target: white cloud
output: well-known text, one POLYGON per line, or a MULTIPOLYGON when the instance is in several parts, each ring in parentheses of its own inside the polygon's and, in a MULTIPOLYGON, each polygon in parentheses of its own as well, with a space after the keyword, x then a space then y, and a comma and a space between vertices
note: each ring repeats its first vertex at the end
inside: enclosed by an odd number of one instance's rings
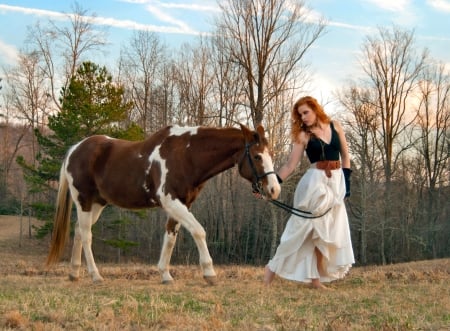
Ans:
POLYGON ((446 0, 427 0, 427 3, 432 7, 440 11, 449 12, 450 14, 450 1, 446 0))
MULTIPOLYGON (((86 16, 86 18, 90 20, 95 24, 128 29, 146 30, 155 32, 187 34, 196 35, 200 33, 192 29, 182 22, 174 19, 167 15, 159 11, 155 8, 148 8, 155 16, 162 21, 176 25, 174 26, 162 26, 143 24, 130 20, 119 20, 114 18, 102 17, 92 17, 86 16)), ((38 9, 6 5, 0 4, 0 11, 13 12, 43 17, 47 17, 52 19, 67 20, 71 14, 69 14, 58 12, 38 9)))
POLYGON ((4 43, 1 39, 0 41, 0 54, 2 54, 2 63, 7 64, 13 65, 16 64, 18 57, 18 51, 15 46, 4 43))
POLYGON ((187 32, 193 32, 193 30, 186 24, 182 21, 176 19, 170 15, 169 15, 165 12, 160 10, 158 7, 151 5, 147 5, 146 7, 147 11, 148 11, 155 16, 158 20, 177 26, 183 31, 183 30, 187 32))
POLYGON ((368 33, 376 31, 377 30, 372 27, 366 26, 356 25, 345 23, 334 21, 329 21, 327 24, 327 25, 351 30, 355 30, 361 32, 368 33))
POLYGON ((409 6, 411 2, 410 0, 366 0, 366 2, 369 2, 378 7, 384 10, 386 10, 396 12, 401 12, 406 11, 409 6))
POLYGON ((45 10, 30 8, 0 4, 0 10, 8 12, 17 12, 29 15, 48 17, 56 19, 63 19, 67 17, 67 15, 63 13, 59 12, 45 10))
POLYGON ((183 29, 179 27, 161 26, 155 25, 143 24, 130 20, 118 20, 113 18, 99 17, 91 17, 91 18, 95 24, 108 26, 118 28, 133 30, 142 30, 156 32, 164 33, 187 34, 191 34, 196 35, 200 33, 190 29, 189 30, 183 29))
POLYGON ((179 9, 195 11, 202 12, 220 12, 220 8, 216 6, 211 5, 193 4, 184 4, 168 3, 164 3, 160 2, 159 5, 160 6, 164 8, 175 9, 179 9))
POLYGON ((403 26, 409 27, 413 27, 417 25, 418 17, 418 13, 420 17, 420 15, 417 11, 417 7, 414 6, 412 0, 365 0, 366 2, 371 4, 377 7, 382 10, 392 13, 392 20, 397 24, 403 26))
POLYGON ((200 3, 191 3, 193 2, 185 3, 176 3, 164 2, 152 0, 120 0, 126 3, 136 4, 149 5, 162 8, 175 9, 187 10, 201 12, 219 12, 220 8, 214 5, 213 6, 214 1, 206 1, 207 3, 209 2, 212 4, 205 4, 205 0, 200 3))

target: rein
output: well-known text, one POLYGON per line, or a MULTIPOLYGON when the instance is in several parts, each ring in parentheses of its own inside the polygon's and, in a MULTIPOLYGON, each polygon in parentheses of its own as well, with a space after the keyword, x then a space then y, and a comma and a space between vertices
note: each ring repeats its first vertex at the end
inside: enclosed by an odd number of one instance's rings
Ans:
MULTIPOLYGON (((291 214, 304 218, 309 219, 313 219, 322 217, 326 215, 331 209, 332 208, 330 208, 323 213, 319 215, 315 215, 308 211, 303 210, 295 208, 284 203, 280 201, 271 199, 264 199, 264 200, 269 202, 278 207, 290 213, 291 214)), ((257 185, 252 185, 254 192, 258 193, 262 196, 264 197, 265 196, 261 187, 259 184, 255 184, 257 185)))
MULTIPOLYGON (((257 143, 253 142, 254 143, 247 143, 245 146, 245 151, 243 157, 239 163, 239 167, 241 167, 243 161, 246 156, 250 166, 255 180, 252 184, 253 191, 264 197, 264 193, 261 187, 261 179, 271 174, 276 174, 276 171, 270 171, 265 173, 259 176, 252 160, 249 150, 252 145, 257 143)), ((328 213, 332 209, 330 208, 320 215, 314 215, 310 212, 295 208, 284 203, 280 201, 271 199, 265 199, 265 200, 282 209, 294 215, 304 218, 309 219, 313 219, 322 217, 328 213)))
POLYGON ((283 203, 277 200, 268 199, 267 201, 268 201, 274 205, 292 214, 303 218, 309 219, 313 219, 322 217, 326 215, 331 209, 332 208, 330 208, 320 215, 313 215, 311 212, 298 209, 283 203))

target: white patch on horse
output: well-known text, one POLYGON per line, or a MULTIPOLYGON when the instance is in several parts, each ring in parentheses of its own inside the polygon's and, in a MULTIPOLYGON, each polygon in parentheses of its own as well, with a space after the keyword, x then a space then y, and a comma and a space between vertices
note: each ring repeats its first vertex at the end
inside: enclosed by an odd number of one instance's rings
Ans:
MULTIPOLYGON (((65 174, 66 172, 66 176, 69 187, 69 192, 71 192, 72 198, 74 203, 79 207, 79 192, 74 185, 74 179, 72 175, 68 170, 68 164, 69 163, 65 162, 63 163, 64 169, 65 174)), ((77 144, 70 149, 68 153, 68 158, 67 156, 66 160, 70 160, 69 157, 73 152, 79 144, 77 144)))
POLYGON ((89 138, 86 138, 84 139, 71 147, 69 149, 67 153, 66 159, 69 160, 72 153, 87 139, 89 138))
POLYGON ((263 153, 260 154, 261 158, 262 157, 264 173, 266 173, 272 171, 273 171, 273 165, 271 157, 268 149, 266 148, 265 148, 263 153))
MULTIPOLYGON (((153 156, 152 156, 154 152, 152 152, 149 157, 148 159, 149 163, 148 166, 145 171, 145 179, 150 173, 150 172, 152 165, 153 156)), ((144 182, 142 186, 144 190, 148 193, 150 192, 150 190, 147 185, 146 181, 144 179, 144 182)), ((142 157, 142 154, 139 154, 140 157, 142 157)), ((159 150, 159 145, 158 148, 159 150)))
MULTIPOLYGON (((170 193, 166 194, 165 195, 164 191, 167 175, 169 170, 166 165, 166 160, 161 157, 160 151, 161 145, 158 145, 149 156, 149 160, 150 166, 157 161, 160 165, 161 176, 160 179, 160 185, 156 189, 156 194, 159 198, 163 207, 172 209, 174 208, 178 211, 180 205, 184 208, 186 208, 178 199, 174 199, 170 193)), ((179 211, 177 213, 183 214, 184 211, 179 211)), ((187 130, 184 132, 192 132, 191 130, 187 130)), ((179 216, 175 218, 179 221, 179 216)), ((149 167, 146 171, 149 172, 149 167)))
POLYGON ((65 160, 63 164, 64 168, 65 173, 66 172, 69 184, 69 186, 73 187, 73 178, 71 174, 68 170, 68 166, 70 162, 70 158, 73 153, 87 138, 84 139, 71 147, 70 147, 67 153, 65 160))
POLYGON ((190 133, 190 135, 194 135, 197 134, 198 130, 199 127, 180 127, 176 125, 174 126, 172 126, 169 133, 169 136, 180 136, 186 133, 190 133))
MULTIPOLYGON (((274 170, 272 160, 268 148, 265 148, 264 152, 260 154, 262 158, 263 164, 263 173, 267 173, 275 171, 274 170)), ((269 190, 273 190, 277 195, 279 194, 281 189, 276 176, 273 172, 272 174, 267 175, 268 186, 269 190)))
MULTIPOLYGON (((162 196, 163 194, 163 189, 165 185, 167 173, 168 173, 168 170, 166 166, 166 160, 161 157, 160 151, 161 145, 160 145, 156 147, 150 155, 148 161, 149 159, 149 166, 146 171, 146 174, 148 174, 153 163, 154 162, 158 162, 160 165, 161 176, 160 179, 160 185, 156 190, 156 195, 162 196)), ((144 186, 145 188, 145 184, 144 182, 144 186)))

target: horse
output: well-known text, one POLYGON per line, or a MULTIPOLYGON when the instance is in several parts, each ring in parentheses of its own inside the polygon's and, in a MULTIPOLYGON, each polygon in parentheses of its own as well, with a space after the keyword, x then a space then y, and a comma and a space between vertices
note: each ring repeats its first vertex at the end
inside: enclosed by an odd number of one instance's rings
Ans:
POLYGON ((180 226, 184 227, 192 235, 199 253, 199 261, 205 281, 211 285, 215 284, 217 278, 206 242, 206 232, 190 211, 191 206, 208 180, 214 176, 237 165, 240 176, 262 190, 268 199, 277 199, 281 189, 276 176, 264 129, 261 125, 254 131, 240 123, 240 128, 190 127, 168 126, 140 141, 130 141, 112 138, 104 135, 94 135, 86 138, 69 148, 61 166, 54 221, 49 252, 47 258, 47 266, 57 263, 62 253, 69 234, 72 205, 75 204, 77 214, 70 265, 69 279, 75 281, 79 279, 82 249, 84 253, 87 268, 93 282, 102 282, 103 278, 96 266, 92 250, 92 235, 91 228, 97 221, 106 205, 114 205, 126 209, 162 208, 167 215, 167 219, 158 267, 163 284, 170 283, 174 280, 170 273, 170 260, 180 226))

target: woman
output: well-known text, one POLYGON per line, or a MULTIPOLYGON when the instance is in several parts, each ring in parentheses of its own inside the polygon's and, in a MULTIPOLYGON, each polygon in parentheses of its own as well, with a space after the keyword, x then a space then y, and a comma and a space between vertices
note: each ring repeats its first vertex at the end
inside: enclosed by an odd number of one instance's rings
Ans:
POLYGON ((312 165, 298 183, 294 197, 294 207, 310 212, 319 218, 308 219, 293 215, 288 220, 275 255, 266 266, 264 281, 268 286, 276 274, 287 279, 302 282, 311 283, 314 288, 326 288, 321 282, 328 282, 342 278, 349 270, 354 262, 348 219, 344 202, 344 198, 350 195, 350 160, 347 143, 341 125, 337 122, 332 120, 324 113, 323 109, 313 97, 307 96, 298 100, 293 106, 291 136, 293 143, 292 151, 286 164, 279 169, 279 181, 285 180, 295 169, 299 163, 305 151, 312 165))

